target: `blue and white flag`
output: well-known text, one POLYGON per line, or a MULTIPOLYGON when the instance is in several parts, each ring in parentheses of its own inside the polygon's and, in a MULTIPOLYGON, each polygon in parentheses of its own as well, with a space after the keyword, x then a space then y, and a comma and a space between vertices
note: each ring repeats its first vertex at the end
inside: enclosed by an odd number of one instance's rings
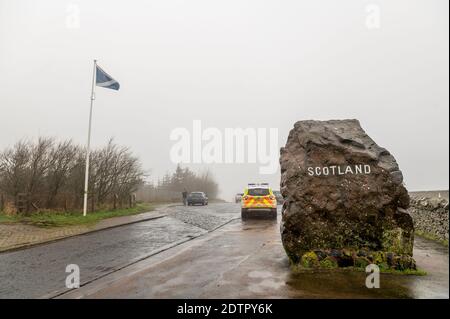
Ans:
POLYGON ((120 84, 109 75, 102 69, 97 65, 96 66, 96 85, 102 87, 117 90, 119 90, 120 86, 120 84))

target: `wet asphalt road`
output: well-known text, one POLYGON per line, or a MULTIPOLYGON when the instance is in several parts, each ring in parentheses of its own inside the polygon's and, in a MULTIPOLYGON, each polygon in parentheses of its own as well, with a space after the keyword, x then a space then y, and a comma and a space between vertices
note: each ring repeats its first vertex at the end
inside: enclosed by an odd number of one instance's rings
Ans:
POLYGON ((17 251, 0 253, 0 298, 37 298, 51 295, 57 292, 65 291, 66 268, 67 264, 76 264, 80 267, 81 283, 89 282, 146 257, 160 250, 196 237, 206 233, 222 225, 239 216, 236 205, 230 210, 229 204, 213 204, 215 205, 189 207, 175 206, 166 209, 167 216, 153 220, 123 226, 74 237, 17 251))
MULTIPOLYGON (((63 295, 59 298, 179 298, 183 299, 200 298, 378 298, 449 298, 448 248, 434 242, 418 237, 415 241, 414 254, 418 267, 429 273, 425 276, 380 274, 380 289, 368 289, 365 284, 367 274, 363 272, 343 270, 339 271, 315 270, 295 274, 290 270, 288 260, 281 243, 279 228, 280 215, 278 221, 251 219, 243 221, 239 218, 214 231, 155 255, 63 295)), ((229 204, 229 210, 238 209, 238 205, 229 204)))
POLYGON ((169 207, 164 211, 169 215, 161 218, 92 233, 18 251, 0 254, 0 298, 26 298, 49 297, 65 291, 66 264, 76 264, 80 265, 82 287, 58 296, 62 298, 291 298, 449 298, 448 248, 424 239, 416 238, 414 252, 418 266, 429 273, 425 276, 403 276, 383 274, 381 278, 382 289, 367 289, 364 284, 366 274, 361 272, 311 272, 294 275, 290 270, 286 255, 282 247, 279 232, 279 221, 255 220, 241 221, 238 204, 210 204, 206 207, 169 207))

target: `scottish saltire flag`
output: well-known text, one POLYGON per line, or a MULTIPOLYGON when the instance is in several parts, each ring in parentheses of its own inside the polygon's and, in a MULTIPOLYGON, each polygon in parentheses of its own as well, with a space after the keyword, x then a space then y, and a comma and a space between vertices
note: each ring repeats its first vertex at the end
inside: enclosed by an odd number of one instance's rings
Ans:
POLYGON ((97 65, 96 66, 96 85, 102 87, 117 90, 119 90, 120 86, 120 84, 109 75, 102 69, 97 65))

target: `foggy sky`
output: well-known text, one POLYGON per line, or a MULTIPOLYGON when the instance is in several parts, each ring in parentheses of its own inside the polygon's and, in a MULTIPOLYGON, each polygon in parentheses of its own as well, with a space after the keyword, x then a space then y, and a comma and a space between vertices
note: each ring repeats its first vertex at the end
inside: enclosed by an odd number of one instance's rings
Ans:
MULTIPOLYGON (((129 146, 156 179, 177 165, 169 160, 169 151, 173 143, 169 139, 170 132, 177 127, 192 129, 192 120, 201 120, 204 127, 229 128, 279 128, 279 147, 284 145, 289 131, 297 120, 357 118, 368 134, 397 158, 408 190, 448 189, 449 162, 448 0, 337 1, 333 0, 276 1, 246 0, 194 0, 124 1, 0 0, 0 149, 13 144, 21 138, 33 138, 41 135, 72 139, 81 144, 86 140, 93 58, 122 85, 119 92, 98 88, 94 109, 92 142, 94 146, 105 144, 111 136, 120 144, 129 146), (371 29, 366 27, 367 7, 372 3, 380 8, 380 28, 371 29)), ((278 189, 279 175, 258 176, 258 164, 217 164, 209 166, 219 182, 222 197, 228 200, 249 182, 266 180, 278 189)), ((189 165, 195 170, 203 170, 205 165, 189 165)))

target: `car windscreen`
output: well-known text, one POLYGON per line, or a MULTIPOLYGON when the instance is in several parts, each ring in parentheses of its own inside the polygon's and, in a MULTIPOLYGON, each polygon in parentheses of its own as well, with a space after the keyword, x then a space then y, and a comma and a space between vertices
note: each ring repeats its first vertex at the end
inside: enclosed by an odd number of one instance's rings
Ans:
POLYGON ((248 191, 248 195, 253 196, 266 196, 270 194, 270 192, 268 188, 250 188, 248 191))
POLYGON ((192 193, 188 196, 193 197, 194 197, 198 198, 203 197, 203 193, 192 193))

